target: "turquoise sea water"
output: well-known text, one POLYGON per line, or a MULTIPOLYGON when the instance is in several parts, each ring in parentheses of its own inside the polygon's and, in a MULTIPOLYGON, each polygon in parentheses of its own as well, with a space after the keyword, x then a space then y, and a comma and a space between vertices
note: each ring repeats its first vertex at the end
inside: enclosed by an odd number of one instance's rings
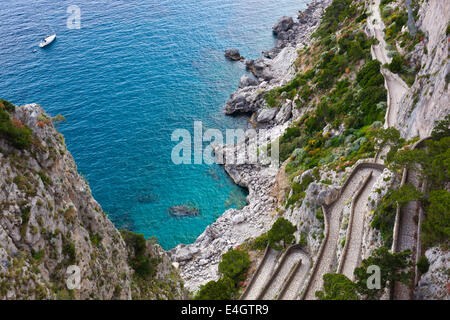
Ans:
POLYGON ((175 144, 170 138, 172 131, 178 128, 193 130, 193 121, 202 121, 205 127, 221 129, 247 127, 246 117, 225 117, 223 107, 230 93, 236 89, 240 76, 245 73, 243 65, 225 60, 223 53, 226 48, 237 47, 245 57, 258 58, 262 50, 270 49, 274 44, 271 27, 281 15, 293 15, 305 6, 303 0, 199 0, 95 1, 5 0, 0 7, 0 97, 16 104, 39 103, 50 115, 63 114, 68 120, 58 128, 65 136, 68 147, 75 159, 79 170, 89 181, 94 195, 117 227, 130 229, 146 236, 156 236, 166 250, 180 243, 190 243, 210 224, 227 209, 245 204, 245 191, 234 184, 219 165, 174 165, 171 161, 171 151, 175 144), (167 210, 170 206, 188 203, 200 207, 199 217, 177 219, 169 216, 167 210), (81 30, 71 30, 66 27, 67 7, 75 4, 81 8, 81 30), (49 48, 39 49, 38 42, 52 31, 56 31, 57 39, 49 48))

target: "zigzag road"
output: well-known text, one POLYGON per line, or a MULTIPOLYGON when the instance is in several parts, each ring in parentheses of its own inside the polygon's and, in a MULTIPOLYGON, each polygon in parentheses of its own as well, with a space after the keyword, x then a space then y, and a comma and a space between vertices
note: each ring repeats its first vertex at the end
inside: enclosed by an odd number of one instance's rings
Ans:
POLYGON ((346 241, 343 253, 342 254, 341 263, 338 269, 338 273, 342 273, 352 280, 354 280, 353 272, 355 268, 359 266, 361 262, 361 252, 364 228, 364 224, 366 216, 368 213, 368 208, 367 206, 370 192, 375 182, 382 172, 381 170, 373 170, 369 176, 365 180, 358 194, 356 195, 352 204, 351 215, 347 232, 346 241))
POLYGON ((298 298, 300 291, 305 280, 308 272, 310 269, 310 258, 306 256, 301 260, 301 264, 298 264, 293 271, 291 275, 286 281, 284 286, 281 291, 279 295, 278 300, 294 300, 298 298))
POLYGON ((285 283, 288 279, 291 273, 298 264, 309 259, 307 255, 303 252, 299 246, 294 246, 288 249, 282 259, 277 269, 270 279, 265 285, 263 290, 257 299, 267 300, 271 300, 276 299, 285 283))
MULTIPOLYGON (((409 249, 412 251, 412 259, 413 263, 417 263, 417 260, 420 254, 419 249, 420 251, 420 223, 423 213, 421 212, 422 208, 418 201, 411 201, 399 209, 396 219, 396 224, 398 224, 398 232, 393 231, 397 238, 394 238, 393 251, 400 252, 409 249)), ((407 286, 399 282, 395 282, 393 298, 396 300, 413 300, 414 285, 417 280, 417 269, 416 271, 416 276, 411 280, 411 284, 407 286)), ((415 186, 419 190, 424 190, 424 184, 416 170, 409 170, 405 169, 403 175, 402 184, 409 183, 415 186)), ((413 147, 413 149, 424 147, 424 142, 429 138, 424 138, 417 142, 413 147)))
POLYGON ((254 275, 247 288, 243 294, 240 299, 243 300, 256 300, 260 294, 264 286, 264 284, 270 280, 270 276, 273 274, 276 264, 278 258, 280 253, 279 252, 268 247, 263 258, 260 263, 254 275))
MULTIPOLYGON (((333 272, 332 267, 336 262, 336 250, 338 245, 341 216, 344 207, 351 201, 361 187, 361 185, 370 174, 376 174, 374 171, 380 172, 383 167, 378 165, 365 163, 356 167, 349 178, 344 185, 339 198, 326 210, 325 217, 328 221, 329 227, 329 232, 325 239, 324 247, 321 255, 318 257, 313 269, 311 277, 302 298, 309 300, 315 299, 315 292, 322 289, 323 285, 323 275, 327 273, 333 272)), ((363 208, 367 205, 368 197, 361 196, 359 201, 356 205, 357 208, 363 208)), ((365 185, 363 193, 365 193, 367 188, 369 191, 376 179, 370 179, 369 183, 365 185)), ((355 210, 354 216, 364 214, 355 210)), ((356 243, 362 239, 356 237, 353 241, 356 243)), ((359 226, 356 229, 360 228, 359 223, 355 223, 359 226)), ((351 220, 349 223, 354 224, 351 220)))
MULTIPOLYGON (((326 234, 318 257, 312 268, 312 273, 301 299, 315 299, 315 292, 323 287, 323 275, 329 272, 333 272, 332 267, 336 262, 336 249, 338 244, 341 214, 345 205, 352 200, 352 211, 346 243, 340 265, 337 269, 352 279, 353 271, 360 263, 362 236, 368 198, 371 188, 383 169, 382 165, 370 167, 362 166, 355 168, 348 180, 343 187, 340 197, 327 209, 324 215, 328 222, 328 234, 326 234)), ((281 290, 280 299, 295 299, 302 284, 309 268, 309 257, 300 258, 301 254, 286 258, 286 262, 281 262, 278 268, 279 272, 267 283, 268 287, 263 289, 258 298, 273 299, 281 290), (295 269, 295 263, 300 260, 304 265, 295 269)), ((381 71, 385 79, 385 86, 388 92, 388 96, 385 126, 389 127, 395 125, 395 116, 403 98, 409 89, 405 82, 397 75, 382 67, 381 71)), ((372 56, 383 64, 390 63, 390 59, 387 53, 384 37, 384 24, 380 15, 380 0, 374 0, 371 4, 372 15, 368 22, 368 29, 379 42, 372 47, 372 56)), ((399 233, 398 248, 412 248, 414 240, 413 223, 401 221, 399 233)), ((400 287, 395 290, 397 295, 410 295, 410 291, 400 287)), ((273 265, 263 260, 262 263, 267 264, 259 267, 269 270, 273 270, 273 265)), ((266 281, 263 276, 260 280, 256 280, 252 292, 262 283, 266 281)), ((413 212, 414 209, 405 208, 404 211, 413 212)), ((247 295, 254 297, 255 293, 247 295)), ((265 275, 272 273, 265 271, 265 275)), ((417 230, 417 222, 414 229, 417 230)), ((406 221, 407 217, 402 218, 406 221)))

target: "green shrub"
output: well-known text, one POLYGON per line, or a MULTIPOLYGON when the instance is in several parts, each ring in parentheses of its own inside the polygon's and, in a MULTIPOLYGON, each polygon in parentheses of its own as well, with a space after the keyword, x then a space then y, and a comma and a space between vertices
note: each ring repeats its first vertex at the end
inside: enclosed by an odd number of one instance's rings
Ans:
POLYGON ((260 236, 254 239, 250 247, 253 250, 263 250, 267 247, 268 241, 268 237, 267 233, 265 233, 260 236))
POLYGON ((24 237, 27 230, 31 212, 31 208, 28 206, 21 209, 21 216, 22 222, 20 228, 21 237, 23 238, 24 237))
POLYGON ((147 243, 143 235, 134 233, 126 230, 122 230, 121 233, 127 245, 129 254, 128 260, 130 265, 134 270, 137 276, 141 278, 146 279, 151 278, 155 276, 157 272, 157 267, 160 261, 159 259, 151 257, 147 254, 147 243))
POLYGON ((384 78, 380 71, 381 63, 377 60, 371 60, 364 65, 362 69, 358 73, 356 79, 358 83, 362 88, 366 88, 372 86, 379 86, 384 85, 384 78))
POLYGON ((53 185, 53 183, 49 176, 48 176, 42 171, 41 171, 37 172, 37 173, 41 179, 45 186, 49 186, 53 185))
POLYGON ((318 29, 315 34, 316 37, 324 38, 331 34, 335 33, 338 29, 341 23, 347 18, 351 18, 355 16, 357 12, 356 6, 352 6, 352 0, 334 0, 327 8, 323 17, 320 25, 318 29))
POLYGON ((25 175, 18 175, 14 177, 13 181, 21 191, 25 192, 27 196, 33 197, 36 195, 37 191, 34 185, 35 181, 30 177, 29 173, 25 173, 25 175))
POLYGON ((314 180, 313 176, 308 175, 303 178, 303 179, 301 183, 297 182, 293 182, 291 187, 292 189, 292 195, 288 200, 286 206, 287 208, 294 204, 299 200, 303 198, 304 198, 305 192, 308 187, 314 180))
POLYGON ((336 274, 328 273, 323 276, 324 287, 324 291, 316 291, 315 296, 321 300, 359 300, 356 291, 355 284, 343 274, 336 274))
POLYGON ((305 122, 305 129, 308 134, 312 134, 322 129, 326 124, 325 120, 315 115, 310 115, 305 122))
POLYGON ((302 232, 301 231, 300 237, 299 244, 304 247, 308 246, 307 245, 307 237, 306 233, 302 232))
POLYGON ((425 216, 422 226, 422 243, 425 248, 443 244, 447 244, 450 237, 450 192, 446 189, 450 180, 450 132, 448 125, 450 121, 450 117, 447 118, 437 123, 432 133, 433 139, 425 142, 426 148, 411 150, 404 150, 396 151, 400 148, 398 146, 390 157, 390 166, 395 170, 405 168, 418 172, 422 180, 426 181, 427 189, 424 196, 412 186, 402 195, 397 195, 403 202, 407 200, 415 200, 420 199, 425 210, 425 216))
POLYGON ((450 238, 450 192, 446 190, 436 190, 430 192, 429 196, 426 201, 425 207, 426 211, 426 217, 422 224, 422 242, 425 247, 429 247, 443 243, 448 242, 450 238))
POLYGON ((401 73, 404 65, 405 65, 405 61, 404 61, 403 57, 398 54, 396 54, 392 59, 391 63, 387 66, 390 71, 394 73, 401 73))
POLYGON ((6 100, 0 99, 0 108, 1 110, 3 106, 4 107, 6 111, 10 112, 11 113, 15 112, 15 105, 6 100))
POLYGON ((42 248, 42 250, 35 252, 36 251, 32 250, 32 256, 36 263, 40 263, 43 258, 45 254, 45 252, 42 248))
POLYGON ((101 243, 103 237, 99 234, 90 234, 89 239, 90 237, 90 240, 94 246, 98 247, 101 243))
POLYGON ((421 256, 418 261, 417 264, 418 269, 421 274, 425 274, 429 269, 430 264, 428 260, 425 256, 421 256))
POLYGON ((387 92, 385 88, 380 86, 371 86, 363 89, 360 93, 358 97, 358 102, 360 105, 360 112, 362 113, 360 117, 356 119, 355 124, 352 126, 355 128, 360 128, 364 126, 370 125, 376 121, 384 121, 385 112, 385 108, 379 108, 379 102, 385 102, 387 98, 387 92))
POLYGON ((67 256, 68 256, 68 258, 66 262, 66 264, 71 265, 75 263, 76 259, 76 252, 75 245, 73 242, 69 241, 67 241, 65 245, 63 247, 62 253, 67 256))
POLYGON ((437 122, 433 130, 432 131, 432 136, 433 140, 439 140, 445 137, 449 137, 450 135, 450 114, 449 114, 444 118, 446 119, 437 122))
POLYGON ((200 289, 197 293, 194 299, 199 300, 229 300, 233 299, 236 291, 235 286, 233 280, 227 277, 225 277, 215 281, 211 281, 200 287, 200 289))
POLYGON ((282 247, 286 247, 286 245, 292 244, 295 239, 293 234, 297 229, 291 222, 284 218, 278 218, 268 233, 269 244, 272 249, 278 250, 282 249, 282 247), (283 245, 281 247, 280 243, 283 245))
POLYGON ((223 255, 220 263, 218 268, 220 274, 233 280, 235 285, 236 285, 241 281, 245 280, 245 274, 250 266, 250 261, 248 253, 242 249, 231 249, 223 255))
POLYGON ((317 77, 316 81, 318 88, 322 89, 323 90, 329 89, 334 82, 335 78, 335 76, 332 71, 333 70, 327 69, 323 69, 319 74, 317 77))
POLYGON ((0 108, 0 137, 5 139, 15 147, 19 149, 23 149, 27 148, 31 145, 32 141, 32 134, 31 129, 17 121, 12 121, 9 114, 5 109, 0 108))
POLYGON ((364 50, 361 46, 359 42, 353 42, 350 44, 350 48, 348 50, 348 57, 349 55, 352 59, 352 60, 356 61, 361 59, 364 58, 365 52, 364 54, 364 50))
POLYGON ((380 6, 384 6, 388 4, 393 2, 394 1, 396 0, 381 0, 380 6))
POLYGON ((410 201, 419 200, 422 195, 419 191, 418 192, 412 184, 406 184, 398 189, 389 191, 384 197, 375 211, 371 226, 380 231, 385 246, 390 248, 393 238, 393 231, 395 220, 397 204, 401 207, 410 201))
POLYGON ((395 281, 399 281, 407 285, 411 279, 413 273, 408 269, 412 266, 411 259, 411 251, 409 250, 397 253, 392 253, 385 247, 381 247, 373 252, 369 258, 363 260, 360 267, 357 267, 354 271, 356 289, 360 295, 369 300, 380 299, 386 288, 390 287, 395 281), (373 274, 373 273, 368 272, 370 266, 378 266, 381 272, 380 279, 380 289, 369 288, 367 284, 373 274))

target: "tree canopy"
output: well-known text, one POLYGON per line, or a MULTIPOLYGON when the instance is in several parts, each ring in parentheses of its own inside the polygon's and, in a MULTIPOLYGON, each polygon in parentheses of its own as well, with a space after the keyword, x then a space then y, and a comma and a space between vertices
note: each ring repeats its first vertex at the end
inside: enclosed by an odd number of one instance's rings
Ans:
POLYGON ((224 277, 216 281, 211 281, 202 286, 195 297, 196 300, 230 300, 234 298, 235 288, 233 280, 227 277, 224 277))
POLYGON ((334 274, 330 273, 323 276, 324 284, 324 291, 316 291, 315 296, 321 300, 358 300, 355 284, 343 274, 334 274))
POLYGON ((399 281, 406 284, 410 281, 412 274, 410 267, 412 266, 411 257, 411 251, 407 250, 397 253, 391 253, 386 247, 382 247, 373 252, 373 254, 368 258, 363 260, 360 267, 359 267, 354 270, 355 280, 355 286, 358 293, 366 299, 370 300, 379 299, 384 292, 386 288, 390 286, 395 281, 399 281), (372 274, 368 272, 370 266, 378 266, 380 269, 380 288, 378 289, 368 288, 368 281, 372 274))
POLYGON ((250 266, 250 261, 248 253, 244 250, 238 249, 231 249, 222 256, 222 260, 219 265, 219 270, 220 274, 233 280, 235 284, 245 279, 244 275, 250 266))
POLYGON ((297 230, 295 226, 285 218, 278 218, 272 227, 268 234, 269 243, 270 247, 276 250, 280 250, 282 247, 286 248, 286 245, 290 244, 295 240, 294 233, 297 230))

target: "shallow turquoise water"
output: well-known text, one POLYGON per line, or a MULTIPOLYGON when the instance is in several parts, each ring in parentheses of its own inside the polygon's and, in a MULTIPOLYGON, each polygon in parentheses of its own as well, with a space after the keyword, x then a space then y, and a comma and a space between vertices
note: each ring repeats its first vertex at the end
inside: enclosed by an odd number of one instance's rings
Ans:
POLYGON ((271 48, 275 41, 271 33, 271 27, 281 15, 295 15, 298 9, 305 8, 303 0, 257 0, 242 1, 237 0, 107 1, 76 1, 81 10, 81 30, 66 29, 67 9, 74 1, 20 0, 4 1, 0 7, 0 97, 18 104, 38 102, 52 115, 62 114, 68 119, 60 128, 81 172, 89 181, 95 197, 117 226, 158 238, 163 248, 168 249, 180 243, 190 243, 211 223, 228 208, 242 206, 245 202, 245 191, 233 184, 221 167, 204 165, 176 166, 171 161, 171 150, 177 144, 170 139, 172 131, 180 127, 192 131, 194 120, 202 121, 205 127, 222 129, 248 126, 246 118, 225 117, 222 108, 230 93, 236 89, 239 78, 245 71, 243 65, 226 61, 223 55, 225 48, 238 47, 242 55, 252 58, 259 57, 261 51, 271 48), (199 217, 178 219, 168 216, 167 210, 170 206, 189 203, 201 208, 199 217), (43 50, 36 47, 40 40, 53 29, 58 36, 54 44, 43 50))

